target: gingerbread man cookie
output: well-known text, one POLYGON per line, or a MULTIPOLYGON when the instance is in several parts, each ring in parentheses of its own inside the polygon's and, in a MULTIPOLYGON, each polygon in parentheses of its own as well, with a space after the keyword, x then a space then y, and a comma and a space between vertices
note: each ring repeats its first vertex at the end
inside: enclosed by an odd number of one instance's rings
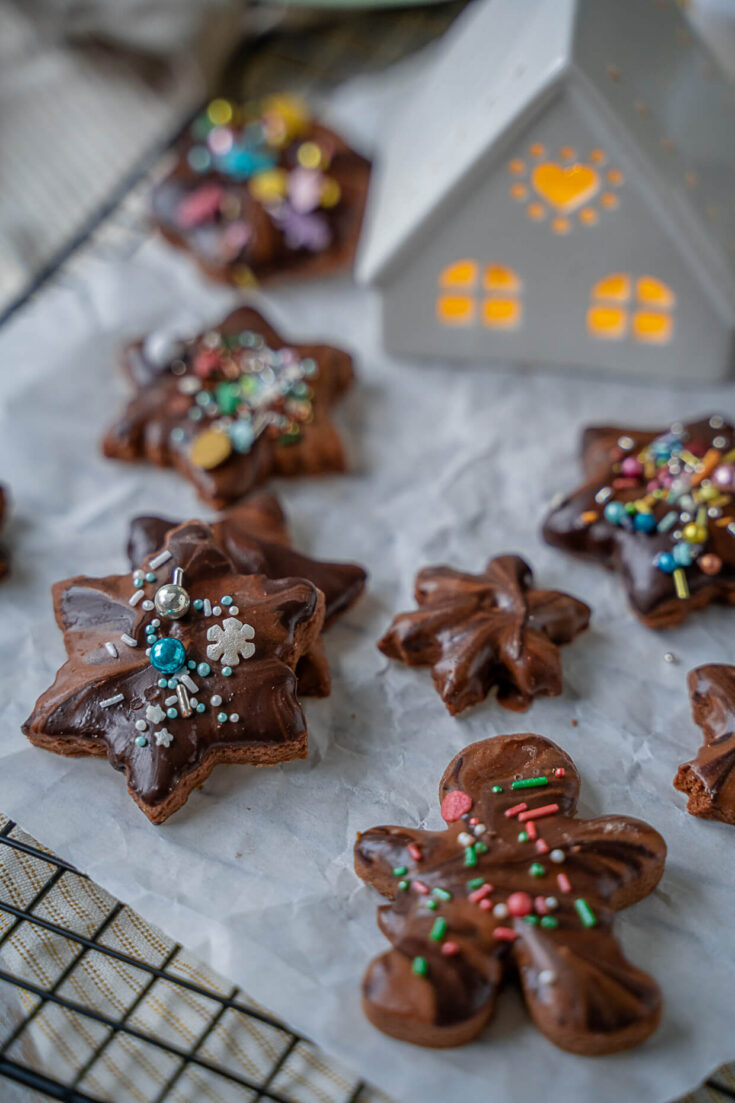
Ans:
POLYGON ((440 832, 384 825, 359 834, 354 852, 357 875, 392 901, 379 909, 378 924, 394 948, 371 962, 363 982, 363 1008, 374 1026, 401 1040, 434 1047, 462 1045, 477 1036, 494 1015, 497 996, 506 978, 518 979, 529 1013, 539 1029, 555 1044, 574 1053, 597 1056, 639 1044, 657 1028, 661 1013, 661 994, 653 979, 626 960, 613 933, 614 913, 643 899, 654 890, 663 872, 666 848, 662 837, 646 823, 622 815, 583 820, 575 818, 580 781, 572 760, 552 741, 530 733, 490 738, 467 747, 451 761, 440 783, 441 813, 448 826, 440 832))

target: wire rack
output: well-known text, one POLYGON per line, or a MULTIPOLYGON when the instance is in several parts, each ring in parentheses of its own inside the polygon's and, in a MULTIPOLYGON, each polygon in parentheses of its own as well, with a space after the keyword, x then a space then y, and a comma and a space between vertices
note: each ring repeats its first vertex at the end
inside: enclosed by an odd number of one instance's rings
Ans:
MULTIPOLYGON (((100 1103, 108 1098, 91 1089, 109 1074, 105 1059, 122 1044, 128 1059, 139 1063, 143 1054, 162 1071, 161 1081, 145 1097, 156 1103, 177 1098, 198 1099, 202 1086, 206 1085, 208 1098, 293 1103, 301 1097, 293 1089, 300 1076, 282 1075, 292 1061, 315 1051, 304 1038, 250 1002, 236 986, 223 989, 220 977, 211 984, 192 978, 189 952, 156 931, 160 959, 157 964, 122 949, 113 931, 127 909, 106 894, 99 894, 106 904, 92 926, 84 916, 87 932, 53 921, 44 914, 44 903, 52 893, 63 894, 64 882, 69 881, 67 899, 78 898, 80 874, 67 863, 36 845, 9 820, 0 830, 0 872, 7 867, 7 850, 13 850, 33 873, 34 892, 17 904, 5 898, 6 880, 0 876, 0 982, 16 990, 22 1010, 0 1028, 0 1075, 65 1103, 100 1103), (80 1033, 93 1039, 85 1056, 64 1079, 43 1067, 43 1057, 29 1041, 33 1033, 44 1035, 42 1017, 61 1014, 80 1033), (103 973, 111 965, 135 978, 124 1010, 115 1016, 96 1000, 72 997, 68 981, 84 967, 87 976, 103 973), (168 1004, 189 995, 199 1010, 206 1009, 197 1023, 198 1033, 185 1048, 162 1031, 158 1018, 161 1002, 149 999, 156 988, 166 988, 168 1004), (233 1025, 261 1042, 257 1061, 249 1061, 216 1060, 212 1038, 228 1016, 228 1036, 232 1037, 233 1025), (47 956, 52 943, 59 968, 41 983, 34 945, 47 956), (27 967, 11 972, 6 965, 13 946, 22 941, 27 967), (258 1076, 243 1070, 259 1064, 258 1076), (148 1002, 153 1015, 140 1014, 148 1002), (35 1058, 33 1068, 29 1063, 29 1048, 35 1058)), ((368 1091, 363 1083, 332 1076, 328 1095, 312 1086, 308 1092, 341 1103, 367 1103, 368 1091)))

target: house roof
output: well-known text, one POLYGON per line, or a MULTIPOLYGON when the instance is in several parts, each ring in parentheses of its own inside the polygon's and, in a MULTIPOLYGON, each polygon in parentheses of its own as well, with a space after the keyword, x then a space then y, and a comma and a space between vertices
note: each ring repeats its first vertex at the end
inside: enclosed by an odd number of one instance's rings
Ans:
POLYGON ((396 115, 378 163, 357 270, 360 280, 377 280, 396 265, 427 223, 459 188, 471 187, 472 175, 481 173, 489 151, 521 120, 530 119, 567 78, 577 82, 592 105, 603 114, 649 184, 660 216, 670 222, 671 235, 697 270, 715 303, 728 318, 735 317, 735 90, 673 0, 503 0, 480 0, 462 15, 444 39, 439 54, 396 115))

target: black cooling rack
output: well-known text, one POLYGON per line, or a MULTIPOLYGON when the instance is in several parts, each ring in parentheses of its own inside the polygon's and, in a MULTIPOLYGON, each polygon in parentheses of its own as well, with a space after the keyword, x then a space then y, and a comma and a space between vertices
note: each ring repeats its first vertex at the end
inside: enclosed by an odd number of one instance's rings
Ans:
MULTIPOLYGON (((121 1035, 147 1043, 177 1062, 175 1069, 157 1095, 155 1103, 166 1101, 189 1067, 205 1070, 242 1089, 243 1099, 273 1103, 293 1103, 293 1096, 284 1096, 272 1085, 297 1044, 308 1041, 268 1014, 247 1005, 236 987, 226 996, 212 988, 188 980, 171 970, 183 948, 173 943, 161 964, 156 966, 99 941, 123 909, 122 903, 114 903, 90 937, 49 921, 36 912, 43 899, 64 877, 81 876, 72 866, 48 852, 12 836, 15 824, 9 821, 0 830, 0 866, 3 858, 2 847, 11 847, 45 864, 49 875, 25 907, 19 908, 0 896, 0 915, 7 917, 8 925, 0 936, 0 983, 24 992, 38 1000, 28 1012, 0 1038, 0 1075, 66 1103, 119 1103, 88 1094, 78 1087, 117 1037, 121 1035), (9 1056, 9 1052, 45 1007, 52 1004, 107 1029, 103 1039, 66 1084, 9 1056), (282 1044, 279 1053, 264 1076, 257 1080, 224 1068, 201 1055, 202 1047, 227 1010, 280 1031, 282 1044), (214 1006, 211 1016, 192 1046, 185 1050, 131 1024, 130 1020, 155 983, 164 980, 175 990, 187 991, 205 999, 214 1006), (88 954, 99 954, 147 974, 147 979, 123 1014, 116 1019, 60 993, 64 982, 88 954), (53 982, 46 986, 16 976, 2 968, 2 948, 24 922, 67 940, 74 945, 74 955, 53 982)), ((344 1098, 344 1103, 359 1103, 366 1086, 360 1081, 344 1098)))

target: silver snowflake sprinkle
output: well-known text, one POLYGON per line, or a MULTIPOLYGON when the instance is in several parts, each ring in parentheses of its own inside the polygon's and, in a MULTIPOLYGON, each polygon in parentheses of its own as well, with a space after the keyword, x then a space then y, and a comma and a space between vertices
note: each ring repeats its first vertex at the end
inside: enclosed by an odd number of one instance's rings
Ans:
POLYGON ((224 665, 231 666, 239 665, 240 657, 247 660, 255 653, 255 646, 251 641, 255 634, 252 626, 245 624, 233 617, 229 617, 224 620, 222 625, 213 625, 208 629, 207 638, 211 642, 207 649, 208 658, 215 661, 220 659, 224 665))
POLYGON ((173 742, 173 736, 165 727, 154 733, 157 745, 167 747, 173 742))

